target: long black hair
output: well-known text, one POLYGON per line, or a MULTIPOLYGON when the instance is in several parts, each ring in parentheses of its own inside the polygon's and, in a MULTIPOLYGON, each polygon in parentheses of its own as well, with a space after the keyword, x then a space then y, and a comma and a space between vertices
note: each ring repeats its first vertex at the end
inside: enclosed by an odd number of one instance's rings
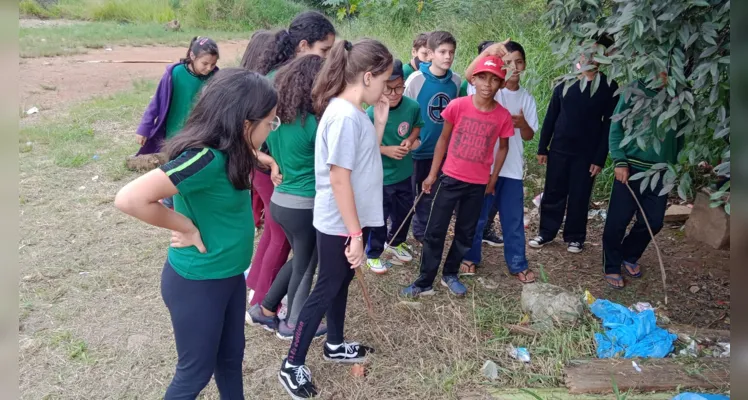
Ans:
POLYGON ((272 44, 267 42, 269 36, 263 36, 265 43, 261 50, 250 50, 250 46, 255 39, 253 35, 242 61, 242 65, 252 65, 251 69, 263 74, 277 69, 294 59, 299 46, 302 41, 306 41, 308 46, 312 46, 316 42, 324 40, 331 34, 337 34, 333 25, 322 13, 314 11, 306 11, 297 15, 291 22, 288 29, 282 29, 272 33, 273 37, 272 44), (248 61, 253 58, 257 58, 257 60, 248 61))
POLYGON ((283 30, 274 31, 260 30, 253 34, 242 58, 240 65, 244 68, 258 73, 264 75, 284 64, 289 60, 293 58, 295 54, 295 48, 288 45, 290 39, 287 31, 283 30))
POLYGON ((190 64, 192 62, 192 58, 190 57, 191 53, 196 59, 205 54, 213 55, 219 58, 219 52, 217 43, 214 40, 204 36, 195 36, 191 41, 186 54, 185 58, 179 60, 184 63, 190 64))
POLYGON ((310 54, 302 57, 297 58, 279 70, 274 80, 275 87, 278 93, 278 104, 276 112, 282 123, 291 123, 300 115, 303 124, 307 115, 315 115, 311 94, 314 81, 322 67, 324 61, 322 57, 310 54))
POLYGON ((201 94, 182 131, 166 143, 165 151, 171 161, 188 149, 208 147, 223 152, 227 157, 226 173, 233 186, 238 190, 250 189, 250 173, 258 164, 256 157, 249 147, 253 146, 250 139, 245 139, 244 130, 244 121, 250 121, 255 129, 257 122, 263 120, 277 104, 277 94, 269 81, 260 74, 239 68, 229 68, 218 71, 204 87, 201 94))

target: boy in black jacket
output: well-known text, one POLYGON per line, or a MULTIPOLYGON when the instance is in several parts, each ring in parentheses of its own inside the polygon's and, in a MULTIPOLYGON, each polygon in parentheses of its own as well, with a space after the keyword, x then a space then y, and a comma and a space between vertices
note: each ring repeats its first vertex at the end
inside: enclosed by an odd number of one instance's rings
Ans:
MULTIPOLYGON (((563 96, 563 83, 555 87, 541 131, 537 156, 539 164, 547 164, 544 193, 541 202, 539 231, 537 236, 528 242, 531 247, 540 248, 555 238, 566 214, 563 236, 570 253, 582 252, 586 236, 587 212, 595 177, 604 167, 608 152, 608 139, 612 113, 618 101, 618 96, 613 96, 619 87, 614 80, 609 86, 607 77, 597 70, 598 63, 591 61, 594 68, 580 73, 580 79, 587 78, 588 82, 583 92, 579 81, 575 82, 563 96), (599 73, 599 85, 594 95, 590 96, 592 83, 599 73)), ((601 36, 596 43, 607 48, 613 44, 611 36, 601 36)))

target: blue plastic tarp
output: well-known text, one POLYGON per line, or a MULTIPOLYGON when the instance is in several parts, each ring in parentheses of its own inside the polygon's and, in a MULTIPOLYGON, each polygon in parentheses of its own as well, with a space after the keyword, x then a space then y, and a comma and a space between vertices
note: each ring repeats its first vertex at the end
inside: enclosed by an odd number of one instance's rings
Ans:
POLYGON ((729 400, 729 396, 718 394, 711 394, 689 393, 681 393, 673 398, 672 400, 729 400))
POLYGON ((590 307, 592 313, 602 320, 604 332, 594 334, 597 345, 597 354, 599 358, 621 357, 626 358, 642 357, 663 358, 673 351, 673 342, 677 339, 676 335, 656 326, 656 317, 653 310, 645 310, 641 312, 632 311, 622 305, 605 300, 598 299, 590 307))

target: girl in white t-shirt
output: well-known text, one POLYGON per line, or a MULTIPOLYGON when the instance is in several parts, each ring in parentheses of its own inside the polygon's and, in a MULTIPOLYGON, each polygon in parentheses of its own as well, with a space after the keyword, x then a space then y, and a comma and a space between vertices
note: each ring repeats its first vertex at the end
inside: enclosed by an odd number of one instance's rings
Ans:
POLYGON ((376 40, 363 39, 353 44, 348 41, 341 41, 334 45, 314 84, 312 95, 316 115, 320 115, 315 144, 315 171, 316 189, 313 224, 317 231, 318 265, 319 271, 316 285, 301 309, 287 358, 283 360, 279 374, 280 382, 294 399, 316 398, 317 390, 311 379, 311 373, 305 365, 307 352, 323 316, 327 316, 327 341, 323 349, 325 359, 332 362, 361 363, 373 349, 357 343, 344 341, 343 329, 349 285, 354 275, 354 270, 365 263, 364 239, 370 228, 383 225, 383 169, 379 148, 389 112, 389 101, 382 94, 393 69, 393 57, 386 47, 376 40), (375 104, 374 124, 362 108, 362 103, 375 104))

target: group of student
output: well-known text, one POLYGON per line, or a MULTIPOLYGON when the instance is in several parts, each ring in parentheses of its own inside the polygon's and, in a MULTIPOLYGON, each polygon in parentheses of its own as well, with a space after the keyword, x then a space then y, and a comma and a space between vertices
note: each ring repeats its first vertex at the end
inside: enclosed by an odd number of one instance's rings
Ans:
MULTIPOLYGON (((322 350, 326 361, 360 363, 375 349, 343 337, 348 289, 356 268, 366 265, 375 273, 384 273, 393 265, 381 257, 387 251, 399 263, 413 260, 406 242, 412 219, 412 236, 423 245, 419 277, 400 294, 411 298, 433 293, 451 219, 456 216, 453 239, 439 280, 454 296, 468 292, 459 277, 474 274, 481 259, 481 243, 502 244, 491 223, 499 213, 507 268, 524 284, 536 280, 525 255, 523 142, 531 140, 538 128, 536 101, 519 83, 527 60, 523 46, 513 41, 481 43, 462 80, 452 69, 457 42, 449 32, 439 31, 419 35, 414 41, 411 60, 402 64, 379 40, 337 41, 335 28, 324 15, 310 11, 297 15, 286 30, 254 32, 239 67, 217 71, 218 45, 207 37, 194 38, 183 61, 168 67, 138 129, 139 154, 165 152, 171 161, 125 185, 116 196, 115 207, 141 220, 173 232, 162 274, 161 291, 172 320, 178 356, 176 373, 166 392, 165 399, 195 399, 213 375, 222 398, 243 398, 242 373, 245 319, 291 342, 277 377, 293 399, 307 399, 319 393, 304 362, 314 337, 327 336, 322 350), (288 300, 286 319, 276 316, 285 295, 288 300), (256 226, 264 225, 256 253, 253 247, 256 226), (246 312, 248 286, 253 293, 246 312)), ((595 95, 575 82, 565 97, 556 87, 541 134, 538 160, 549 165, 541 211, 540 233, 528 245, 539 248, 554 239, 566 212, 565 238, 571 251, 583 250, 587 206, 594 178, 603 166, 608 153, 608 130, 617 173, 604 235, 605 279, 612 286, 622 288, 621 267, 632 277, 642 276, 637 261, 650 241, 640 217, 627 236, 626 228, 637 209, 625 186, 629 173, 645 169, 654 163, 672 161, 679 144, 669 131, 660 153, 619 145, 623 137, 622 122, 609 123, 612 112, 622 112, 632 104, 615 97, 616 85, 603 78, 595 95)), ((638 195, 655 230, 661 225, 665 199, 657 186, 638 195)), ((603 73, 580 67, 589 80, 603 73)), ((650 96, 656 93, 639 82, 640 89, 650 96)))

